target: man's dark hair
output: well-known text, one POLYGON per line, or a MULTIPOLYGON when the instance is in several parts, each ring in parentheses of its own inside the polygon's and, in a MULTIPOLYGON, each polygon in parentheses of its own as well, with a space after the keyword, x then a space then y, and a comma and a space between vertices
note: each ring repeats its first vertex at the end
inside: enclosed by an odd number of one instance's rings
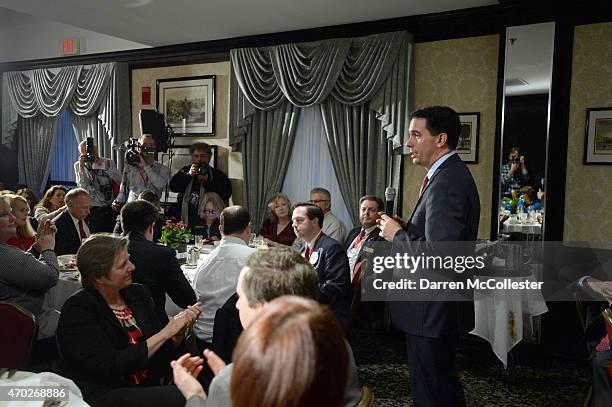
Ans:
POLYGON ((379 212, 384 211, 385 211, 385 203, 380 197, 373 195, 365 195, 360 198, 359 203, 360 207, 364 200, 365 201, 373 201, 377 203, 378 210, 379 212))
POLYGON ((461 131, 461 124, 458 113, 451 108, 446 106, 435 106, 431 107, 428 107, 414 111, 411 115, 411 119, 416 118, 420 118, 425 119, 427 123, 426 127, 433 136, 443 133, 447 133, 447 140, 446 144, 452 149, 456 149, 461 131))
POLYGON ((246 229, 250 222, 250 215, 246 208, 239 206, 231 206, 224 209, 219 217, 220 221, 220 225, 223 226, 223 235, 229 235, 243 232, 246 229))
POLYGON ((308 202, 299 202, 294 205, 293 210, 299 207, 305 207, 307 216, 310 220, 318 219, 319 227, 323 228, 324 215, 322 209, 316 205, 312 203, 308 202))
POLYGON ((159 210, 151 203, 142 199, 138 199, 124 205, 121 210, 121 222, 123 230, 126 234, 133 232, 144 232, 148 227, 159 219, 159 210))
POLYGON ((189 149, 190 153, 192 153, 196 151, 202 151, 208 154, 209 157, 212 157, 212 149, 210 145, 206 143, 202 142, 196 142, 191 145, 189 149))

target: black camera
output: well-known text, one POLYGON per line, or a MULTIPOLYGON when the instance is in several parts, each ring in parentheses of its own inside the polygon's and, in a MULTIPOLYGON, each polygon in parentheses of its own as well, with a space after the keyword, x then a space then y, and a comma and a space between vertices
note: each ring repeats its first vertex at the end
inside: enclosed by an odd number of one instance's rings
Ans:
POLYGON ((133 139, 126 144, 125 160, 129 165, 136 166, 140 163, 141 150, 146 148, 144 147, 140 147, 137 140, 133 139))
POLYGON ((209 166, 205 164, 199 165, 197 175, 205 175, 209 173, 209 166))
POLYGON ((89 137, 86 140, 86 162, 92 164, 95 162, 94 147, 94 143, 93 138, 89 137))
POLYGON ((520 162, 520 158, 517 156, 512 158, 512 163, 515 164, 519 163, 520 162))

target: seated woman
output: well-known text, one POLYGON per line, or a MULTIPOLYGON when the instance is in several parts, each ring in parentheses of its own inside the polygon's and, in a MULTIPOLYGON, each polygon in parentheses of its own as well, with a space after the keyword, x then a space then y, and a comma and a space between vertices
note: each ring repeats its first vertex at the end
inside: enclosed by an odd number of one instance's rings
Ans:
POLYGON ((41 223, 45 220, 51 220, 60 214, 65 208, 65 204, 64 200, 67 190, 59 184, 48 189, 39 203, 35 206, 34 216, 39 223, 41 223))
POLYGON ((10 200, 11 207, 13 216, 15 217, 16 235, 5 242, 6 244, 17 247, 24 251, 29 250, 36 240, 36 234, 30 223, 29 216, 29 205, 24 197, 16 195, 6 195, 10 200))
POLYGON ((267 217, 261 228, 260 233, 268 244, 272 246, 278 246, 280 245, 291 246, 296 238, 291 222, 291 208, 292 204, 287 195, 281 193, 277 193, 268 201, 267 210, 267 217))
POLYGON ((194 377, 200 371, 203 360, 198 357, 191 357, 187 354, 172 363, 175 382, 189 401, 189 406, 224 405, 236 407, 313 406, 342 407, 347 377, 348 352, 341 329, 334 315, 328 308, 308 299, 292 296, 284 296, 271 301, 252 322, 240 337, 233 356, 234 364, 227 366, 217 378, 223 378, 224 384, 212 383, 208 400, 203 389, 194 377), (228 381, 230 386, 229 398, 224 392, 214 389, 226 386, 228 381))
POLYGON ((148 291, 144 286, 133 284, 131 276, 134 266, 129 260, 126 237, 104 234, 96 234, 84 241, 77 254, 77 265, 81 274, 83 288, 69 298, 63 306, 57 333, 57 338, 63 359, 63 374, 73 380, 81 389, 84 399, 93 406, 145 405, 150 406, 184 406, 185 400, 175 386, 159 386, 169 369, 169 362, 184 339, 185 333, 199 317, 200 305, 195 304, 179 314, 162 328, 155 312, 153 302, 148 291))
POLYGON ((54 310, 44 310, 43 304, 46 292, 57 284, 59 269, 57 258, 53 250, 55 245, 55 228, 50 221, 46 221, 41 224, 38 231, 38 240, 30 248, 28 252, 6 244, 9 239, 15 236, 17 228, 8 198, 3 195, 0 199, 0 260, 0 301, 8 301, 18 304, 36 316, 38 320, 39 329, 38 338, 41 339, 54 336, 59 315, 54 310))
POLYGON ((219 222, 219 217, 225 206, 224 202, 218 194, 213 192, 209 192, 205 194, 199 209, 198 213, 202 221, 201 224, 194 226, 192 232, 195 235, 202 235, 204 240, 212 241, 221 239, 221 234, 219 230, 220 220, 219 222))
POLYGON ((522 207, 524 212, 533 211, 537 211, 542 210, 542 204, 538 198, 538 194, 536 190, 530 186, 527 186, 520 189, 521 199, 523 203, 522 207))

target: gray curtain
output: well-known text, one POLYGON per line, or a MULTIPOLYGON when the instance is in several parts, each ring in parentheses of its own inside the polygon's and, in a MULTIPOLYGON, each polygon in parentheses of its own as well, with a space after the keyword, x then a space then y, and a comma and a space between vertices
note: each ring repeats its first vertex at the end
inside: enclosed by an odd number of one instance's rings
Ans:
POLYGON ((20 182, 24 182, 41 197, 48 179, 50 168, 52 150, 56 135, 57 116, 49 117, 41 115, 31 118, 18 117, 18 169, 20 182))
MULTIPOLYGON (((398 162, 390 156, 402 146, 407 126, 409 107, 409 76, 412 39, 407 32, 392 32, 357 38, 334 39, 310 43, 290 44, 258 49, 239 49, 231 51, 233 82, 238 89, 231 89, 230 143, 237 151, 251 138, 252 120, 256 112, 275 110, 285 101, 300 108, 316 105, 321 105, 330 151, 343 196, 354 222, 358 221, 357 201, 365 192, 383 196, 385 185, 398 184, 397 169, 392 166, 398 162)), ((250 161, 258 160, 254 150, 242 151, 245 164, 245 179, 248 185, 247 168, 251 168, 250 161)), ((258 202, 268 197, 277 190, 266 193, 251 186, 247 193, 247 202, 251 202, 250 194, 256 194, 258 202)), ((281 169, 277 175, 281 186, 286 170, 281 169)), ((260 219, 259 209, 249 207, 260 219)))
POLYGON ((54 135, 55 122, 44 118, 55 118, 65 108, 69 108, 78 140, 82 140, 88 137, 94 137, 98 144, 101 155, 111 157, 113 146, 122 142, 129 133, 129 111, 119 115, 118 112, 129 108, 129 92, 127 88, 128 74, 125 64, 105 63, 86 66, 71 66, 59 68, 5 73, 5 83, 10 100, 3 100, 3 104, 11 103, 20 118, 18 155, 20 163, 20 182, 33 186, 42 185, 37 192, 42 193, 48 172, 54 135), (118 89, 119 86, 126 86, 125 90, 118 89), (38 140, 42 137, 52 140, 38 140), (31 163, 25 164, 26 159, 31 163))
POLYGON ((247 206, 255 218, 253 219, 254 229, 258 231, 266 215, 267 202, 270 197, 281 189, 283 180, 286 173, 295 138, 299 116, 300 109, 286 101, 280 104, 277 109, 265 111, 259 110, 252 116, 252 122, 249 136, 245 139, 243 153, 243 157, 249 157, 243 161, 246 198, 247 206), (284 175, 279 177, 279 173, 284 175))

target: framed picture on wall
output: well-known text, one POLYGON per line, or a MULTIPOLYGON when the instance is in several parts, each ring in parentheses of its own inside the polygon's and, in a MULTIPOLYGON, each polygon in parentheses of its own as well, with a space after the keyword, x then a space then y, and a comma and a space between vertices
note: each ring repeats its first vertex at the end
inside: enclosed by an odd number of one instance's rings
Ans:
MULTIPOLYGON (((169 168, 170 172, 170 177, 174 176, 183 167, 192 164, 191 154, 189 151, 190 145, 174 145, 172 149, 172 155, 169 153, 159 153, 159 162, 169 168)), ((211 166, 215 167, 217 154, 217 145, 211 145, 212 153, 210 161, 211 166)), ((176 203, 178 194, 173 192, 168 189, 167 203, 172 204, 176 203)), ((166 189, 162 193, 161 202, 166 204, 166 189)))
POLYGON ((213 136, 215 132, 215 75, 164 79, 157 80, 157 111, 165 115, 166 123, 172 126, 176 135, 206 135, 213 136))
POLYGON ((477 163, 478 161, 479 132, 480 112, 471 112, 469 113, 459 113, 461 125, 461 131, 456 151, 460 158, 466 163, 477 163))
POLYGON ((586 115, 586 128, 584 154, 584 165, 612 165, 612 107, 607 108, 588 108, 586 115))

